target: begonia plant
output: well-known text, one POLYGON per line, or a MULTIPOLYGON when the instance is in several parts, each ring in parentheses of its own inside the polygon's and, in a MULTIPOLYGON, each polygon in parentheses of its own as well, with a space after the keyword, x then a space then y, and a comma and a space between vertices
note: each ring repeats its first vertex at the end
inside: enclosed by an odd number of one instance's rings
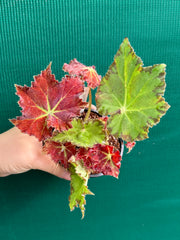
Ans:
POLYGON ((158 64, 147 67, 143 67, 143 62, 135 53, 127 38, 125 38, 115 56, 113 61, 104 77, 101 77, 96 71, 94 66, 86 66, 74 59, 68 64, 64 63, 63 70, 69 74, 64 76, 60 82, 56 80, 54 75, 51 72, 51 62, 48 66, 41 74, 34 77, 31 87, 16 85, 17 95, 20 97, 19 104, 22 109, 22 116, 10 121, 23 132, 34 136, 40 141, 42 141, 42 151, 50 155, 53 160, 71 172, 71 191, 69 199, 69 205, 71 210, 79 206, 84 217, 85 207, 85 196, 88 194, 94 194, 87 188, 88 180, 92 174, 99 174, 108 175, 118 178, 122 158, 121 153, 123 141, 130 152, 136 142, 148 138, 149 128, 157 124, 169 108, 168 104, 163 97, 165 89, 165 64, 158 64), (91 110, 92 104, 92 89, 97 89, 95 100, 96 101, 97 113, 91 110), (84 96, 88 91, 89 99, 88 105, 84 96))

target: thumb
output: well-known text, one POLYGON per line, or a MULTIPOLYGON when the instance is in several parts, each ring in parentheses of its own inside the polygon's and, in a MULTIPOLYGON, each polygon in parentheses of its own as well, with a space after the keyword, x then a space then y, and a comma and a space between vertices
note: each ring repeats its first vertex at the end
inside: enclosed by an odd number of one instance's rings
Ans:
POLYGON ((44 155, 43 159, 38 159, 38 161, 36 161, 36 167, 35 167, 36 169, 44 171, 56 176, 60 178, 66 179, 67 180, 71 180, 70 173, 71 172, 69 172, 58 163, 56 163, 49 157, 51 156, 45 155, 44 155))

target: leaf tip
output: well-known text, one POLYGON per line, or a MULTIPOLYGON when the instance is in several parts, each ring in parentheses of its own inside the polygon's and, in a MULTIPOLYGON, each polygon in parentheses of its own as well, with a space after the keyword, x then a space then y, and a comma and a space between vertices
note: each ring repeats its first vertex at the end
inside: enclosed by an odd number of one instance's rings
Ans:
POLYGON ((129 42, 129 41, 128 37, 125 37, 123 41, 124 42, 129 42))
POLYGON ((15 125, 15 123, 16 119, 8 119, 11 123, 15 125))
POLYGON ((95 194, 88 189, 88 193, 86 194, 91 195, 95 196, 95 194))
POLYGON ((50 62, 46 69, 49 70, 47 69, 51 69, 52 61, 50 61, 50 62))
POLYGON ((83 210, 81 210, 82 215, 81 220, 83 220, 85 215, 85 211, 83 210))
POLYGON ((20 85, 14 84, 16 91, 17 91, 22 88, 20 85))
POLYGON ((167 65, 163 63, 160 65, 164 68, 166 68, 167 65))
POLYGON ((165 104, 165 114, 167 110, 171 108, 171 104, 170 106, 166 101, 165 104))

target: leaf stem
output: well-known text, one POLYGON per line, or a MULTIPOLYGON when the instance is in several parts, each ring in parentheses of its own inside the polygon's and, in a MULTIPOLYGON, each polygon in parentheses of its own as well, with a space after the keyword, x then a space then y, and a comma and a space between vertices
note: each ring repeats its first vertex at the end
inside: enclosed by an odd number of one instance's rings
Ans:
POLYGON ((91 88, 89 88, 89 103, 88 110, 85 117, 84 121, 85 123, 88 119, 90 115, 92 102, 92 97, 91 88))

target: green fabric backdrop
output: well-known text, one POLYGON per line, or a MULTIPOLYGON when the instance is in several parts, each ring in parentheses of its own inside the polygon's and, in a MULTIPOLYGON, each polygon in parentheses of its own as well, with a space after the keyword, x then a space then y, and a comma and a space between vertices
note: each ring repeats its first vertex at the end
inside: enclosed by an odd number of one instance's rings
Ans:
POLYGON ((68 205, 69 183, 45 173, 38 171, 33 171, 0 179, 0 239, 5 240, 23 239, 30 240, 89 239, 152 240, 180 240, 180 166, 179 151, 180 117, 179 110, 180 100, 179 96, 180 82, 179 74, 180 62, 180 0, 174 0, 22 0, 0 0, 0 24, 1 28, 0 45, 1 50, 0 63, 0 131, 2 132, 12 127, 8 119, 20 114, 15 93, 14 83, 31 86, 32 76, 38 74, 52 61, 52 70, 59 81, 63 75, 62 68, 63 62, 68 62, 75 57, 86 65, 95 65, 99 74, 104 75, 123 39, 128 37, 137 54, 143 59, 145 67, 156 63, 167 63, 167 87, 165 96, 171 107, 167 114, 156 127, 150 130, 149 139, 137 144, 134 150, 128 155, 124 154, 119 181, 108 176, 89 180, 89 188, 94 192, 96 196, 87 196, 86 218, 82 221, 79 209, 70 213, 68 205))

